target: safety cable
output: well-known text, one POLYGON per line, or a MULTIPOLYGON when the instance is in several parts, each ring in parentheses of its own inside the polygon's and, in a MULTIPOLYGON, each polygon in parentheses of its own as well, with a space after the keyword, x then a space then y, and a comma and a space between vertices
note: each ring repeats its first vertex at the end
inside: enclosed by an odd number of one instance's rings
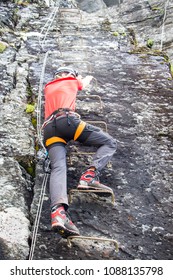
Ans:
POLYGON ((42 69, 40 77, 39 89, 38 93, 37 110, 36 108, 37 114, 37 135, 38 141, 41 145, 44 150, 46 151, 45 147, 42 140, 41 129, 41 115, 42 99, 43 83, 44 76, 45 72, 45 70, 47 59, 49 52, 50 51, 47 51, 44 58, 42 69))
POLYGON ((41 36, 43 32, 46 27, 46 31, 43 39, 41 41, 41 37, 40 35, 39 41, 40 47, 41 45, 42 51, 44 49, 45 41, 48 33, 54 21, 56 15, 59 9, 59 7, 55 7, 51 13, 48 19, 43 27, 42 26, 41 33, 40 32, 41 36), (48 24, 48 28, 47 26, 48 24))
POLYGON ((167 0, 165 4, 164 10, 164 14, 162 26, 161 39, 160 47, 160 51, 164 50, 163 49, 163 42, 164 30, 166 17, 168 5, 169 5, 169 0, 167 0))
POLYGON ((37 211, 33 228, 32 240, 31 245, 29 256, 29 260, 32 260, 33 258, 36 243, 38 228, 39 224, 42 210, 43 202, 46 188, 49 175, 48 170, 49 172, 49 162, 48 160, 47 165, 45 168, 45 173, 43 179, 42 185, 41 187, 41 191, 38 204, 37 211))

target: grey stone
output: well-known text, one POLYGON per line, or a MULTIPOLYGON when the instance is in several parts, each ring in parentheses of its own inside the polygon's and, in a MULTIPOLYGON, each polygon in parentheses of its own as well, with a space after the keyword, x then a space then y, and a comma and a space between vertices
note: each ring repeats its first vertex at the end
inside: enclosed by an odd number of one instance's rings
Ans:
MULTIPOLYGON (((77 1, 82 10, 63 15, 57 12, 48 30, 46 25, 52 11, 52 6, 45 9, 46 1, 32 1, 32 4, 22 6, 16 11, 16 4, 6 1, 1 4, 1 36, 0 40, 7 43, 7 48, 0 56, 0 214, 0 259, 27 259, 29 252, 33 229, 44 178, 43 168, 44 152, 41 146, 39 152, 36 156, 37 132, 31 122, 31 118, 36 117, 37 111, 27 115, 25 106, 29 103, 36 103, 40 87, 43 89, 45 83, 51 80, 56 67, 70 60, 70 64, 79 70, 84 77, 88 73, 96 77, 86 92, 81 92, 77 101, 77 112, 87 121, 94 121, 105 130, 105 122, 109 133, 118 140, 118 150, 111 163, 101 174, 101 181, 113 189, 116 199, 115 205, 112 205, 110 199, 91 194, 74 196, 69 211, 73 221, 79 228, 82 234, 105 237, 118 240, 121 250, 117 254, 111 244, 75 241, 74 247, 69 250, 66 241, 50 231, 50 215, 48 181, 45 189, 36 245, 34 252, 34 259, 172 259, 172 203, 173 199, 172 186, 172 147, 173 131, 171 122, 173 105, 172 92, 172 79, 169 66, 172 60, 172 9, 169 4, 163 26, 163 19, 165 12, 165 1, 137 1, 133 0, 123 1, 84 1, 77 1), (36 165, 36 177, 28 172, 31 164, 36 165), (152 49, 146 46, 147 39, 152 39, 154 43, 152 49), (165 55, 160 49, 162 39, 163 49, 169 57, 170 61, 165 61, 165 55), (49 52, 45 62, 46 51, 49 52)), ((76 187, 81 173, 91 161, 91 157, 80 152, 94 152, 94 149, 68 144, 67 149, 68 177, 69 189, 76 187)), ((61 1, 65 5, 70 5, 70 1, 61 1)), ((55 2, 51 4, 59 6, 60 2, 55 2)), ((42 111, 45 104, 42 99, 42 111)))

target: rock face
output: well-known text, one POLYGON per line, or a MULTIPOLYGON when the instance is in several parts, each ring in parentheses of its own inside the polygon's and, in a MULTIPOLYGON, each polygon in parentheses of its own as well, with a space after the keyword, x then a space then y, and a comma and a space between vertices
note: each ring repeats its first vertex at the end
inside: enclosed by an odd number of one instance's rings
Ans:
POLYGON ((163 1, 165 0, 157 1, 139 1, 135 4, 134 0, 124 1, 120 6, 121 21, 126 28, 130 27, 136 35, 136 42, 138 45, 138 47, 145 45, 149 39, 153 40, 153 47, 155 50, 166 51, 172 62, 173 60, 172 52, 171 50, 173 46, 173 41, 172 26, 171 21, 173 9, 171 1, 163 1))
MULTIPOLYGON (((28 259, 30 247, 33 236, 33 224, 35 219, 41 191, 46 177, 47 183, 39 225, 38 237, 32 258, 39 259, 172 259, 172 208, 173 194, 171 185, 173 172, 172 151, 173 130, 172 126, 173 88, 171 70, 172 25, 171 18, 173 10, 170 2, 165 8, 165 1, 127 1, 86 1, 57 1, 60 8, 52 7, 54 1, 29 1, 33 3, 14 4, 9 1, 1 2, 0 41, 6 46, 0 53, 0 89, 1 113, 0 144, 1 150, 0 159, 0 259, 28 259), (49 175, 45 176, 42 167, 44 159, 42 147, 38 141, 38 130, 42 116, 39 111, 44 106, 41 96, 44 84, 50 80, 57 66, 63 64, 73 66, 79 70, 84 77, 88 73, 96 77, 87 91, 79 93, 77 104, 77 111, 84 120, 92 122, 106 130, 117 139, 118 149, 109 166, 103 170, 100 179, 113 189, 116 198, 115 205, 112 206, 110 197, 100 197, 93 194, 73 195, 69 210, 71 217, 83 235, 114 239, 118 241, 120 249, 116 254, 113 244, 89 241, 75 241, 69 250, 67 242, 50 231, 50 221, 48 181, 49 175), (81 10, 76 8, 77 2, 81 10)), ((68 177, 69 191, 76 187, 82 171, 89 165, 92 154, 83 154, 96 151, 69 142, 67 149, 68 177)))

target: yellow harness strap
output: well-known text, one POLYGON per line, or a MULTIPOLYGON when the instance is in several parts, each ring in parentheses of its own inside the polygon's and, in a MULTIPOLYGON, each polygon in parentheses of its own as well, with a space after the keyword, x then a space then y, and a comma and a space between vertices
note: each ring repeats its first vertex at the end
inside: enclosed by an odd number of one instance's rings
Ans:
POLYGON ((63 138, 57 137, 52 137, 46 140, 46 147, 54 143, 61 142, 67 144, 67 143, 63 138))
POLYGON ((81 121, 78 126, 74 135, 74 140, 76 141, 83 131, 86 125, 87 124, 83 121, 81 121))
MULTIPOLYGON (((45 144, 46 146, 47 147, 52 144, 60 142, 66 144, 68 143, 63 139, 64 138, 54 136, 54 137, 49 138, 47 139, 45 144)), ((74 135, 74 140, 76 141, 79 137, 83 131, 86 125, 87 124, 83 121, 81 121, 78 126, 74 135)))

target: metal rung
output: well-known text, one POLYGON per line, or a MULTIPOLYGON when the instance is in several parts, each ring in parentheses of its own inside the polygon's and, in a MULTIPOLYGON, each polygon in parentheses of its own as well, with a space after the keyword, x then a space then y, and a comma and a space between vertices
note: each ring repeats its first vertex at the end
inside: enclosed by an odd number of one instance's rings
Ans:
POLYGON ((76 13, 74 14, 79 14, 80 18, 80 22, 82 22, 82 15, 80 9, 66 9, 68 8, 62 9, 60 7, 59 11, 61 15, 64 13, 74 13, 72 14, 76 13))
POLYGON ((67 243, 68 247, 72 247, 72 240, 74 239, 78 239, 85 240, 83 239, 90 240, 104 242, 109 242, 114 244, 116 252, 120 251, 119 250, 118 243, 116 240, 104 238, 97 237, 81 236, 69 236, 67 239, 67 243))
POLYGON ((107 124, 106 122, 102 121, 87 121, 87 123, 96 124, 102 124, 106 127, 105 128, 106 133, 108 131, 107 124))
POLYGON ((68 33, 66 34, 62 33, 58 36, 60 37, 61 36, 77 36, 81 37, 81 35, 77 33, 80 32, 78 31, 75 33, 68 33))
MULTIPOLYGON (((65 35, 62 36, 75 36, 80 38, 77 40, 80 40, 80 46, 70 46, 70 50, 71 49, 75 47, 79 47, 82 48, 83 44, 83 40, 81 36, 76 33, 77 34, 65 35)), ((59 47, 63 49, 65 48, 63 47, 62 46, 61 39, 62 41, 61 34, 60 37, 59 35, 57 39, 59 47)))
POLYGON ((71 156, 74 155, 78 156, 81 155, 93 155, 96 153, 94 152, 72 152, 69 156, 69 161, 71 166, 72 164, 72 160, 71 156))
POLYGON ((62 49, 64 51, 68 51, 68 50, 72 52, 74 48, 75 50, 75 48, 78 49, 76 48, 81 49, 83 48, 82 44, 83 46, 82 40, 79 44, 81 45, 69 45, 71 46, 66 45, 65 48, 63 45, 60 41, 58 37, 57 42, 58 40, 58 45, 62 52, 62 49))
MULTIPOLYGON (((67 36, 71 37, 70 36, 80 37, 80 38, 83 43, 83 40, 87 40, 88 38, 88 36, 83 36, 85 35, 81 34, 80 30, 76 30, 76 32, 75 33, 66 33, 63 31, 60 33, 58 37, 65 36, 63 37, 67 36)), ((72 31, 74 32, 74 30, 72 31)), ((86 47, 88 47, 87 45, 86 47)))
POLYGON ((82 18, 80 17, 77 22, 75 21, 74 23, 72 16, 71 18, 69 17, 65 18, 65 16, 62 17, 58 19, 60 20, 56 23, 59 25, 65 25, 69 24, 74 26, 78 24, 80 27, 82 24, 82 18))
MULTIPOLYGON (((67 32, 63 30, 63 32, 62 30, 60 35, 67 36, 72 36, 70 35, 78 36, 77 33, 78 32, 79 32, 79 36, 85 39, 88 39, 88 36, 83 34, 81 34, 80 30, 76 30, 78 31, 75 33, 64 33, 67 32)), ((69 31, 70 30, 66 31, 69 32, 69 31)))
MULTIPOLYGON (((85 48, 88 49, 88 46, 87 45, 83 46, 85 45, 81 46, 77 45, 78 46, 73 45, 75 46, 71 46, 70 48, 72 51, 73 48, 78 49, 82 49, 80 48, 85 49, 85 48)), ((86 53, 86 50, 85 51, 86 53)), ((88 50, 87 49, 87 51, 88 51, 88 50)))
POLYGON ((72 201, 72 195, 74 195, 74 193, 109 193, 111 197, 111 201, 114 206, 115 202, 115 197, 113 191, 105 190, 85 190, 75 189, 71 189, 69 192, 69 203, 73 202, 72 201))
POLYGON ((64 48, 61 50, 65 52, 68 51, 74 51, 72 52, 77 51, 81 51, 85 53, 86 59, 88 56, 88 46, 73 46, 71 47, 69 48, 68 46, 66 49, 64 48))
POLYGON ((72 52, 76 51, 85 53, 85 56, 84 56, 87 60, 88 56, 88 52, 87 49, 83 49, 83 47, 79 47, 78 49, 78 46, 72 46, 72 47, 64 49, 64 47, 62 52, 61 50, 61 57, 64 57, 63 52, 66 53, 64 52, 72 51, 72 52))
POLYGON ((72 155, 77 155, 75 156, 84 155, 88 155, 86 156, 90 155, 91 155, 91 156, 95 154, 95 152, 73 152, 68 156, 70 165, 72 165, 72 155))
POLYGON ((72 60, 68 61, 64 61, 63 64, 63 65, 69 63, 77 63, 75 64, 81 63, 86 64, 88 69, 90 70, 87 71, 91 71, 91 63, 87 61, 83 60, 72 60), (90 66, 90 69, 89 68, 90 66))
POLYGON ((76 8, 59 8, 59 12, 61 13, 62 12, 66 12, 75 13, 76 11, 81 14, 81 13, 80 9, 76 8))
MULTIPOLYGON (((68 156, 70 164, 72 165, 72 160, 71 156, 74 155, 78 156, 79 155, 91 155, 91 156, 95 154, 95 152, 83 152, 79 151, 81 152, 73 152, 68 156)), ((112 163, 110 160, 107 164, 107 168, 110 169, 112 169, 112 163)))
MULTIPOLYGON (((96 153, 94 152, 85 152, 79 151, 81 152, 76 151, 78 152, 72 152, 69 156, 70 164, 72 164, 72 162, 71 155, 93 155, 96 153)), ((87 119, 87 123, 90 123, 95 124, 93 123, 99 124, 103 124, 105 127, 105 132, 108 132, 107 123, 103 121, 88 121, 87 119)), ((110 161, 108 164, 108 168, 112 167, 111 166, 110 161)))
POLYGON ((49 55, 56 53, 54 54, 59 53, 60 53, 61 57, 63 57, 62 52, 61 50, 55 50, 51 51, 48 51, 49 55))
POLYGON ((67 22, 65 23, 58 23, 58 27, 64 27, 65 26, 69 28, 68 24, 69 25, 70 24, 72 26, 77 28, 78 29, 79 29, 81 25, 81 21, 80 23, 75 23, 67 22))
MULTIPOLYGON (((103 107, 101 97, 98 95, 78 95, 78 98, 83 98, 81 99, 88 98, 95 98, 99 99, 100 103, 100 108, 102 111, 103 107)), ((94 79, 96 82, 96 88, 97 86, 97 81, 98 80, 94 79)))
POLYGON ((46 53, 48 53, 48 55, 60 53, 62 52, 59 50, 51 50, 50 52, 50 50, 46 53))
MULTIPOLYGON (((62 39, 61 36, 65 36, 63 37, 68 36, 70 37, 71 36, 79 37, 79 39, 81 42, 80 41, 80 46, 81 48, 84 43, 84 41, 79 32, 79 35, 77 30, 77 32, 75 33, 60 34, 58 37, 58 42, 60 45, 60 40, 62 39)), ((88 47, 87 45, 86 47, 88 47)))
POLYGON ((62 31, 60 32, 64 31, 62 32, 69 32, 69 24, 70 26, 70 30, 74 32, 76 31, 81 32, 80 30, 81 28, 82 23, 81 22, 75 23, 77 22, 73 23, 71 22, 61 23, 59 22, 57 27, 62 31))
POLYGON ((82 49, 86 52, 88 52, 88 46, 84 46, 75 45, 71 46, 67 46, 65 49, 63 46, 63 51, 72 51, 70 52, 76 51, 80 51, 82 49))

